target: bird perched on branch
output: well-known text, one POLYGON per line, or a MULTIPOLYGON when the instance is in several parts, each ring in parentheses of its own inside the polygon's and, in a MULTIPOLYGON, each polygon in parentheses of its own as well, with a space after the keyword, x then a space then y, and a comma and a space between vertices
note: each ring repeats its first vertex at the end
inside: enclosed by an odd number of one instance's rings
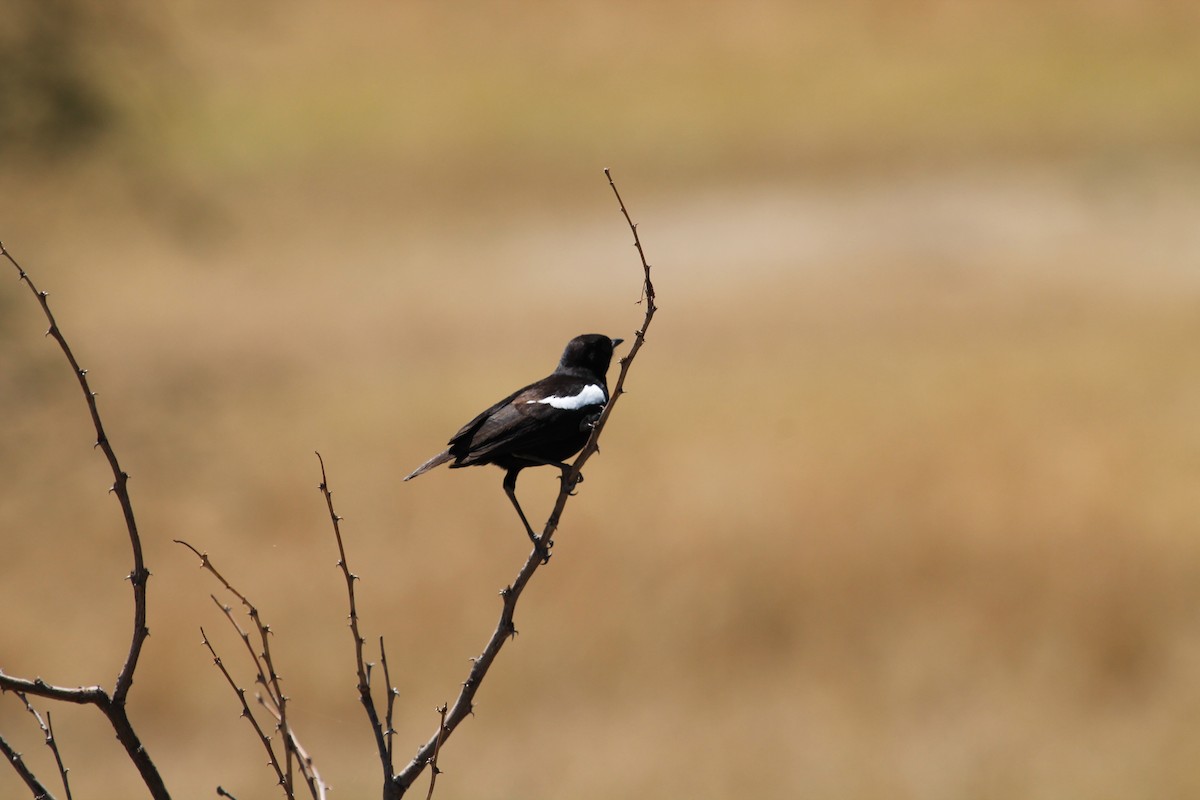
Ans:
POLYGON ((451 469, 492 463, 506 470, 503 486, 535 547, 541 546, 515 495, 516 478, 523 468, 545 465, 559 467, 565 485, 570 468, 564 461, 582 449, 609 398, 606 376, 614 350, 623 340, 598 334, 584 334, 568 342, 556 369, 548 376, 516 391, 485 410, 461 428, 449 441, 447 449, 428 460, 403 480, 408 481, 448 461, 451 469))

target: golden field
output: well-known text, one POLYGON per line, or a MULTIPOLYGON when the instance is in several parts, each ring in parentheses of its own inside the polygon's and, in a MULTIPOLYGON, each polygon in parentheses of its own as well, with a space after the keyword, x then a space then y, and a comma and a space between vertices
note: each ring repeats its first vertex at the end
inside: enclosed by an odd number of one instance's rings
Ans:
MULTIPOLYGON (((494 468, 437 473, 399 482, 483 406, 549 371, 568 337, 591 330, 629 338, 641 321, 639 263, 601 168, 612 168, 654 267, 661 308, 579 494, 566 508, 553 559, 523 596, 510 642, 442 756, 437 798, 1184 798, 1200 787, 1200 158, 1200 14, 1187 2, 852 3, 456 5, 366 3, 335 14, 308 0, 288 6, 182 3, 146 22, 150 43, 93 52, 121 121, 87 149, 56 157, 0 149, 0 237, 45 291, 93 386, 130 484, 151 572, 149 638, 131 698, 131 716, 175 797, 279 797, 236 701, 200 643, 200 626, 248 685, 239 644, 209 596, 220 588, 173 538, 198 546, 263 610, 299 734, 338 798, 377 796, 380 771, 356 691, 345 598, 313 450, 326 457, 370 647, 384 635, 398 699, 397 761, 426 740, 496 622, 498 596, 529 550, 494 468)), ((114 681, 131 625, 128 543, 79 390, 27 289, 0 263, 0 619, 0 670, 70 686, 114 681)), ((77 798, 144 797, 136 775, 93 709, 50 707, 77 798)), ((15 697, 2 695, 0 731, 53 787, 54 769, 34 723, 15 697)), ((527 512, 544 519, 556 488, 553 471, 531 470, 518 487, 527 512)), ((0 798, 27 796, 13 770, 0 770, 0 798)))

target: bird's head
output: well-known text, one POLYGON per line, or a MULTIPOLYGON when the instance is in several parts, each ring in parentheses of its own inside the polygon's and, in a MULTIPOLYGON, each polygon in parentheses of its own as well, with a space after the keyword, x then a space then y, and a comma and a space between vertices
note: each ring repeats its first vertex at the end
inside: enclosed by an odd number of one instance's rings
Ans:
POLYGON ((603 380, 609 368, 615 347, 624 341, 619 338, 612 338, 599 334, 584 334, 574 338, 567 344, 559 363, 558 371, 570 373, 588 373, 603 380))

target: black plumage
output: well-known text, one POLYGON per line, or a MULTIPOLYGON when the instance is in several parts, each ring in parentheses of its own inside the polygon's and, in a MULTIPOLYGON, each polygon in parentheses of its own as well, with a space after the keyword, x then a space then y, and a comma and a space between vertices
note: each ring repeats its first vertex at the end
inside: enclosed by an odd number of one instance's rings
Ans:
POLYGON ((450 440, 447 448, 427 461, 404 479, 409 480, 449 461, 451 469, 493 463, 506 471, 503 487, 514 506, 530 538, 537 545, 538 540, 516 498, 515 489, 518 472, 528 467, 546 465, 559 467, 565 482, 570 467, 563 462, 582 449, 609 398, 606 377, 615 346, 624 341, 597 334, 586 334, 574 338, 568 343, 556 368, 550 375, 518 390, 488 408, 462 427, 450 440))

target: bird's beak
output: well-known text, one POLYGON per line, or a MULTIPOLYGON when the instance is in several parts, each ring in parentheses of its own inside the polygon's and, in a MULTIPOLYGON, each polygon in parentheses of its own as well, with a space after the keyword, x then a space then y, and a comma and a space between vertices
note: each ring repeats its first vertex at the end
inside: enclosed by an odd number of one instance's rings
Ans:
POLYGON ((621 338, 612 338, 611 342, 614 349, 625 340, 621 338))

